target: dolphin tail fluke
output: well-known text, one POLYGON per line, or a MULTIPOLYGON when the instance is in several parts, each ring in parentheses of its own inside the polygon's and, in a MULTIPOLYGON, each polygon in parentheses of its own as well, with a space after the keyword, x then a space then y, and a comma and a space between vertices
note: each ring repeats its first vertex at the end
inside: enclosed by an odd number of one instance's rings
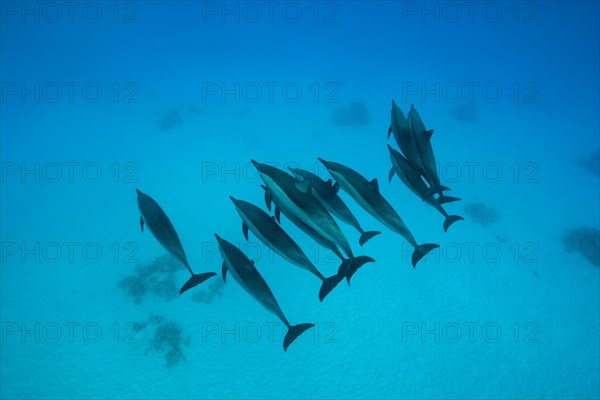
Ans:
POLYGON ((292 343, 303 333, 310 328, 314 327, 314 324, 307 323, 292 326, 289 326, 288 332, 285 334, 283 345, 284 351, 287 351, 287 349, 290 345, 292 343))
POLYGON ((319 300, 322 302, 327 295, 343 280, 344 276, 345 275, 337 274, 325 279, 324 277, 322 285, 319 292, 319 300))
POLYGON ((462 199, 456 197, 446 196, 442 194, 441 193, 437 200, 439 204, 443 204, 458 201, 462 199))
POLYGON ((345 276, 347 281, 348 285, 350 285, 350 281, 353 276, 357 271, 357 270, 365 264, 371 262, 375 262, 375 260, 368 256, 359 256, 357 257, 343 260, 338 271, 338 275, 345 276))
POLYGON ((450 215, 445 218, 443 226, 444 226, 444 231, 447 232, 450 226, 454 223, 461 220, 464 220, 464 218, 457 215, 450 215))
POLYGON ((368 231, 362 233, 359 239, 359 243, 361 247, 369 240, 375 236, 379 234, 381 234, 381 232, 377 231, 368 231))
POLYGON ((180 290, 180 294, 182 294, 188 290, 202 283, 206 280, 216 275, 216 273, 212 272, 208 272, 210 273, 193 274, 189 280, 184 284, 180 290))
POLYGON ((439 244, 426 243, 421 245, 416 246, 412 256, 412 264, 413 268, 415 268, 417 263, 427 254, 432 250, 439 247, 439 244))

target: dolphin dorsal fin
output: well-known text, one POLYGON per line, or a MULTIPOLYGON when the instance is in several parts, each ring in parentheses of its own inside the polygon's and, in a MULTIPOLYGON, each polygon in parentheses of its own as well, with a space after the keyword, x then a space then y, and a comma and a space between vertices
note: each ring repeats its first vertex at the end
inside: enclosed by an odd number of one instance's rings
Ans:
POLYGON ((371 182, 370 180, 370 185, 375 189, 378 191, 379 191, 379 187, 377 178, 374 178, 371 182))
POLYGON ((432 136, 433 132, 433 129, 429 129, 431 130, 427 130, 423 132, 423 137, 424 135, 425 139, 430 140, 432 136))
POLYGON ((143 217, 140 216, 140 224, 141 230, 143 233, 144 229, 144 224, 143 217))
POLYGON ((337 182, 335 182, 331 188, 331 192, 333 196, 334 195, 338 193, 340 189, 339 183, 337 182))

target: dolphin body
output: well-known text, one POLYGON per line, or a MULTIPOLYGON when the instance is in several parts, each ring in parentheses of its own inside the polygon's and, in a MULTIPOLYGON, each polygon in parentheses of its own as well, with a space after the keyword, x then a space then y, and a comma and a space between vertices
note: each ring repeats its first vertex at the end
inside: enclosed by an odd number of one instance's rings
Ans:
POLYGON ((278 317, 286 326, 289 329, 284 338, 283 347, 285 352, 290 344, 304 332, 315 325, 308 323, 296 325, 291 325, 285 316, 273 294, 270 288, 256 268, 253 261, 247 258, 245 254, 232 244, 215 234, 223 260, 222 269, 223 280, 226 280, 227 271, 229 271, 234 278, 240 285, 247 292, 266 309, 278 317))
POLYGON ((177 233, 170 220, 163 210, 153 198, 136 189, 138 206, 140 213, 140 226, 143 232, 145 224, 157 240, 168 252, 181 261, 191 274, 191 278, 184 284, 180 290, 180 294, 200 284, 211 277, 217 275, 214 272, 195 274, 190 267, 182 245, 177 233))
MULTIPOLYGON (((421 178, 421 175, 417 169, 401 154, 390 146, 388 145, 391 161, 393 165, 389 173, 390 182, 395 173, 409 189, 419 197, 423 198, 428 189, 426 185, 421 178)), ((425 202, 440 212, 445 217, 444 226, 444 231, 446 231, 454 222, 465 219, 455 215, 448 215, 440 203, 433 196, 425 197, 425 202)))
POLYGON ((326 182, 318 176, 308 171, 302 169, 289 167, 290 171, 300 180, 308 179, 310 183, 313 194, 328 211, 342 221, 358 230, 361 235, 358 243, 362 246, 371 238, 381 233, 378 231, 364 231, 356 218, 349 209, 333 188, 331 180, 326 182))
POLYGON ((238 213, 243 221, 242 227, 245 238, 248 240, 248 230, 252 231, 262 242, 278 254, 291 263, 296 265, 310 272, 321 280, 322 285, 318 295, 321 302, 337 285, 344 277, 338 274, 326 279, 317 269, 297 244, 283 229, 275 220, 275 217, 271 216, 255 205, 245 201, 236 199, 230 195, 230 198, 234 204, 238 213))
POLYGON ((397 213, 382 195, 379 190, 377 179, 369 181, 361 175, 352 169, 341 164, 333 162, 329 162, 319 158, 319 160, 328 170, 332 176, 344 191, 345 191, 361 206, 374 217, 393 231, 401 235, 415 248, 411 259, 413 268, 428 252, 440 246, 437 244, 426 243, 419 246, 413 236, 401 218, 397 213))
POLYGON ((293 214, 292 221, 318 242, 333 250, 339 246, 350 259, 345 259, 342 255, 338 254, 342 260, 338 273, 346 275, 347 282, 364 263, 376 261, 369 256, 354 256, 346 238, 334 219, 315 197, 311 193, 310 185, 306 182, 303 189, 298 188, 303 184, 289 174, 277 168, 251 160, 257 169, 265 184, 267 204, 272 199, 278 207, 276 211, 276 218, 282 210, 288 217, 293 214))
POLYGON ((459 200, 458 198, 445 196, 442 192, 450 189, 442 186, 437 172, 437 166, 435 157, 430 140, 433 133, 433 129, 427 130, 419 114, 412 104, 408 116, 408 120, 413 137, 420 156, 423 175, 430 184, 430 188, 425 195, 426 198, 435 193, 441 194, 437 200, 440 204, 459 200))

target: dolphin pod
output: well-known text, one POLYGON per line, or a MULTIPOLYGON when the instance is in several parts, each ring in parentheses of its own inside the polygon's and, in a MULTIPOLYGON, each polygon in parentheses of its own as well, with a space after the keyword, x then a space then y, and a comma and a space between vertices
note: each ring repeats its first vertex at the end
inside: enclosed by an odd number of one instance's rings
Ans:
POLYGON ((297 219, 301 221, 325 239, 337 245, 346 255, 348 259, 344 260, 337 273, 344 273, 349 284, 354 273, 363 265, 368 262, 374 262, 373 258, 366 256, 355 257, 345 235, 325 207, 313 196, 309 181, 300 181, 281 169, 251 160, 276 204, 281 206, 281 210, 286 210, 297 219))
MULTIPOLYGON (((377 178, 370 180, 346 165, 318 158, 333 178, 325 181, 318 175, 300 168, 289 168, 292 175, 278 168, 251 160, 263 182, 265 202, 268 210, 273 212, 273 216, 249 202, 230 197, 242 221, 242 232, 247 241, 251 232, 264 244, 289 262, 311 273, 322 281, 318 300, 323 301, 344 278, 350 283, 352 277, 364 264, 376 261, 368 256, 355 256, 347 239, 336 219, 354 228, 359 234, 360 247, 382 232, 364 230, 351 210, 338 194, 340 189, 368 213, 392 231, 400 235, 414 247, 411 263, 414 269, 421 259, 440 245, 433 243, 419 244, 398 213, 380 192, 377 178), (321 273, 298 244, 281 226, 281 213, 316 243, 333 252, 341 261, 336 274, 328 277, 321 273)), ((392 99, 391 122, 388 132, 388 140, 392 134, 401 151, 387 145, 392 166, 388 175, 390 182, 395 175, 418 197, 444 216, 444 231, 463 217, 448 214, 442 205, 461 199, 444 195, 450 189, 442 184, 437 173, 436 161, 431 142, 432 130, 427 130, 414 105, 406 116, 392 99)), ((286 317, 267 283, 251 260, 235 245, 215 234, 215 238, 223 261, 221 271, 224 282, 228 271, 235 281, 261 305, 280 319, 288 329, 283 341, 284 352, 303 333, 315 325, 308 323, 292 325, 286 317)), ((141 229, 148 228, 162 247, 180 261, 192 276, 181 288, 180 294, 215 276, 214 272, 195 274, 191 268, 178 235, 167 215, 154 199, 136 189, 141 229)))
POLYGON ((181 261, 191 274, 191 278, 184 284, 180 290, 180 294, 200 284, 211 277, 217 274, 212 272, 209 273, 195 274, 189 264, 180 240, 176 231, 166 214, 156 201, 136 188, 138 206, 140 213, 140 225, 142 232, 144 229, 144 225, 146 225, 158 242, 171 254, 181 261))
POLYGON ((392 132, 396 142, 405 158, 419 174, 429 185, 429 189, 422 193, 417 193, 424 201, 436 193, 440 194, 436 201, 440 204, 461 200, 455 197, 444 196, 443 192, 451 189, 443 186, 437 173, 437 168, 436 161, 431 142, 431 138, 433 134, 433 129, 427 130, 421 118, 414 105, 411 105, 407 118, 392 99, 391 122, 388 132, 388 140, 392 132))

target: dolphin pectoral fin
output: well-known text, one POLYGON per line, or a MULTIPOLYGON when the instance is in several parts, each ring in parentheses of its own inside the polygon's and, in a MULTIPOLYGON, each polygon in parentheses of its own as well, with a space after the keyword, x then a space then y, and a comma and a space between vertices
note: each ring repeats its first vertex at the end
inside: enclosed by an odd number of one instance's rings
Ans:
POLYGON ((430 140, 432 136, 433 132, 433 129, 431 129, 429 130, 423 131, 423 136, 424 136, 426 140, 430 140))
POLYGON ((461 220, 464 220, 464 218, 456 215, 449 215, 449 216, 445 218, 443 226, 444 226, 444 231, 447 232, 450 226, 454 223, 461 220))
POLYGON ((319 300, 322 302, 327 295, 344 279, 344 275, 337 274, 328 278, 324 278, 319 293, 319 300))
POLYGON ((267 207, 268 210, 271 211, 272 195, 269 190, 265 185, 261 185, 261 186, 265 191, 265 203, 267 207))
POLYGON ((392 132, 392 126, 391 124, 388 130, 387 137, 389 139, 392 132))
POLYGON ((144 222, 142 217, 140 215, 140 226, 142 233, 144 230, 144 222))
POLYGON ((305 324, 301 324, 293 326, 289 326, 288 332, 285 334, 283 345, 284 351, 287 351, 287 349, 290 345, 292 343, 303 333, 310 328, 314 327, 314 324, 307 323, 305 324))
POLYGON ((442 194, 442 195, 439 196, 437 200, 439 204, 443 204, 451 202, 453 202, 461 200, 461 199, 456 197, 446 196, 442 194))
POLYGON ((392 167, 389 172, 388 177, 389 182, 391 182, 391 181, 393 177, 395 172, 394 171, 394 167, 392 167))
POLYGON ((206 280, 216 275, 218 275, 217 274, 213 272, 208 272, 210 273, 194 274, 193 274, 191 278, 182 286, 179 293, 182 294, 188 290, 202 283, 206 280))
POLYGON ((227 268, 225 262, 223 262, 222 267, 222 277, 224 282, 226 282, 227 268))
POLYGON ((275 217, 277 221, 277 222, 281 224, 281 222, 280 218, 281 212, 279 208, 277 207, 275 207, 275 217))
POLYGON ((412 256, 412 260, 411 258, 413 268, 415 268, 417 263, 428 253, 432 250, 436 248, 440 247, 439 244, 425 243, 427 244, 418 245, 415 249, 412 256))
POLYGON ((369 240, 375 236, 381 234, 381 232, 377 231, 368 231, 362 233, 359 239, 359 244, 361 247, 369 240))
POLYGON ((242 224, 242 230, 245 238, 248 242, 248 229, 249 229, 246 223, 244 221, 242 224))

